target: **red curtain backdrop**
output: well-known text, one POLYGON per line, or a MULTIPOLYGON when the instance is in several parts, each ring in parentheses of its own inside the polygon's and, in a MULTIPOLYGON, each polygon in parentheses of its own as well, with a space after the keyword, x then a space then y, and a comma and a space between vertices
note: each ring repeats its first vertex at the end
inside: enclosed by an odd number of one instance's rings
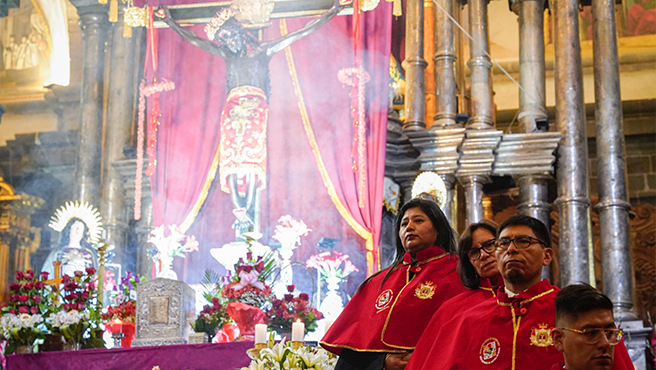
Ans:
MULTIPOLYGON (((270 61, 271 88, 268 133, 268 164, 267 187, 260 195, 260 221, 263 244, 269 244, 279 217, 286 214, 304 221, 313 231, 302 239, 302 245, 295 253, 293 261, 303 262, 318 251, 314 246, 321 237, 340 239, 336 250, 349 254, 360 271, 348 281, 350 291, 370 272, 378 268, 378 245, 382 208, 382 188, 388 99, 389 57, 391 26, 391 3, 382 2, 375 11, 364 14, 365 66, 372 79, 367 85, 367 191, 364 208, 358 208, 356 180, 351 154, 353 123, 350 114, 349 86, 343 86, 336 76, 340 69, 353 66, 353 50, 351 16, 338 16, 316 32, 292 45, 291 52, 279 52, 270 61), (299 100, 305 101, 305 110, 299 108, 299 100)), ((161 93, 160 100, 162 114, 157 135, 157 169, 151 180, 154 225, 177 224, 193 220, 187 232, 200 240, 200 251, 189 254, 186 260, 177 259, 175 266, 181 279, 191 283, 200 281, 206 267, 221 272, 221 268, 208 251, 235 240, 235 233, 230 227, 234 219, 230 197, 211 182, 212 167, 219 141, 220 113, 225 100, 225 62, 189 44, 170 29, 158 29, 158 78, 172 79, 176 85, 175 91, 161 93)), ((277 20, 264 33, 264 39, 280 38, 281 28, 277 20)), ((289 31, 299 28, 310 19, 293 19, 285 22, 289 31)), ((190 1, 162 0, 163 5, 190 3, 190 1)), ((203 24, 190 28, 204 38, 203 24)), ((148 81, 152 82, 153 74, 150 68, 148 81)))

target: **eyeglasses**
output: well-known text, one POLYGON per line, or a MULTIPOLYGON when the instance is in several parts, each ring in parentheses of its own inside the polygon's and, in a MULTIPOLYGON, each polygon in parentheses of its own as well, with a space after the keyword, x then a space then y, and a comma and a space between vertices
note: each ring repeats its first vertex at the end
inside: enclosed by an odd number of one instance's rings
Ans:
POLYGON ((602 337, 602 333, 611 346, 615 346, 620 342, 624 335, 623 331, 620 329, 610 329, 592 328, 581 330, 570 328, 560 328, 560 330, 565 330, 577 333, 583 335, 584 341, 587 344, 596 344, 602 337))
POLYGON ((496 247, 495 243, 496 239, 491 239, 486 241, 481 244, 481 247, 477 248, 473 248, 468 251, 467 254, 470 260, 478 260, 481 256, 481 251, 485 251, 488 255, 492 254, 495 251, 496 247))
POLYGON ((513 243, 517 249, 526 249, 530 247, 533 243, 539 243, 546 247, 546 243, 536 238, 529 236, 518 236, 513 239, 505 238, 501 238, 496 241, 496 249, 503 251, 507 250, 510 246, 511 243, 513 243))

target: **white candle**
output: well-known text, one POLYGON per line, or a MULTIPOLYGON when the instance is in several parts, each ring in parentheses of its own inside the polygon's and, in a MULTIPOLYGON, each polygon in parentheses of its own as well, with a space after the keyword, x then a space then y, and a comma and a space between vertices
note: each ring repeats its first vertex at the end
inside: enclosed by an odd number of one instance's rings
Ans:
POLYGON ((303 341, 305 335, 304 330, 304 323, 303 323, 299 321, 292 323, 292 341, 301 342, 303 341))
POLYGON ((256 344, 259 343, 265 343, 267 342, 266 338, 267 334, 267 325, 265 324, 256 324, 255 327, 255 337, 254 341, 256 344))

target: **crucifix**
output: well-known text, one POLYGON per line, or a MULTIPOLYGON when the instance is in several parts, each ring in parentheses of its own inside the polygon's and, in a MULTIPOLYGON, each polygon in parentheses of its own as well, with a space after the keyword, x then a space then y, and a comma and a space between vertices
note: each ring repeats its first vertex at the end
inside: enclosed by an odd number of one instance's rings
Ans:
POLYGON ((62 282, 61 271, 61 267, 62 261, 53 261, 54 274, 54 278, 49 280, 45 281, 45 284, 52 287, 53 295, 53 302, 55 305, 58 301, 58 297, 59 287, 62 282))

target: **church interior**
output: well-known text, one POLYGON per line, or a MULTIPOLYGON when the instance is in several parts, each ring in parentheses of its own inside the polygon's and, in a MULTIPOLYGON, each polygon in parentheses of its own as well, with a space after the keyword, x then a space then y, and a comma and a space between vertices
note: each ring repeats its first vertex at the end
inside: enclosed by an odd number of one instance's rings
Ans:
MULTIPOLYGON (((585 281, 606 293, 614 303, 616 317, 633 323, 626 346, 637 369, 653 368, 652 330, 656 309, 656 3, 648 0, 615 0, 605 21, 593 8, 602 0, 421 0, 232 0, 0 0, 0 301, 9 303, 18 271, 48 272, 53 285, 90 267, 99 275, 97 304, 104 316, 122 277, 153 282, 159 277, 178 281, 165 289, 178 289, 192 317, 212 305, 211 284, 260 284, 252 271, 271 270, 264 285, 272 298, 301 293, 326 321, 308 340, 318 340, 366 278, 395 260, 399 208, 422 186, 434 195, 456 234, 485 218, 500 224, 511 215, 524 214, 542 221, 548 227, 555 259, 541 274, 558 288, 585 281), (244 49, 216 48, 232 21, 240 26, 244 49), (417 175, 434 174, 422 185, 417 175)), ((145 287, 153 320, 155 293, 145 287)), ((110 333, 104 341, 123 346, 110 333)), ((136 334, 140 346, 152 343, 136 334)), ((218 332, 231 337, 226 326, 218 332)))

